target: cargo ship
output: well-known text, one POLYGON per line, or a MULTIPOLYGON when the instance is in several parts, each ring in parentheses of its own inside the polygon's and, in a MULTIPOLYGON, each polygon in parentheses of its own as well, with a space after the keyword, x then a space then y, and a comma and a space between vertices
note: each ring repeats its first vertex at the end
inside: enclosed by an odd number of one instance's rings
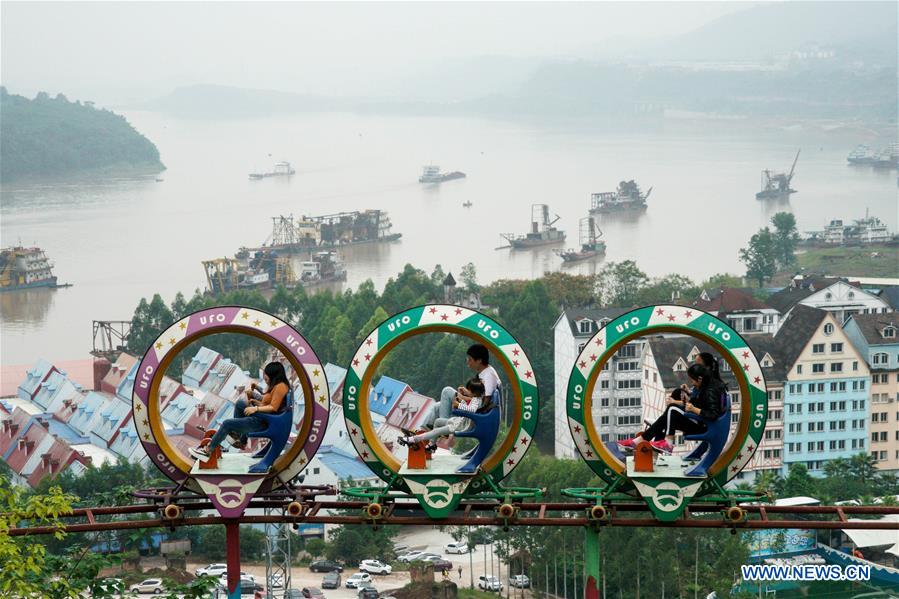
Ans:
POLYGON ((531 219, 531 231, 525 235, 501 234, 501 237, 507 241, 512 249, 531 249, 537 247, 556 244, 564 242, 566 238, 565 232, 558 229, 553 225, 561 218, 557 215, 550 220, 548 204, 534 204, 531 208, 532 212, 531 219))
POLYGON ((885 168, 890 169, 895 168, 899 168, 899 143, 892 143, 889 147, 885 148, 878 153, 871 164, 876 168, 885 168))
POLYGON ((790 187, 793 176, 794 176, 795 168, 801 149, 797 153, 789 173, 777 173, 768 169, 762 170, 762 180, 761 191, 756 194, 756 199, 765 200, 788 200, 791 194, 798 192, 790 187))
POLYGON ((308 260, 299 262, 299 275, 294 267, 294 257, 289 253, 281 253, 267 248, 252 250, 242 249, 232 258, 219 258, 202 262, 206 274, 209 291, 213 294, 226 293, 235 289, 256 290, 264 290, 279 286, 288 288, 313 286, 321 283, 345 281, 347 272, 336 251, 326 251, 314 252, 308 260))
POLYGON ((877 157, 871 150, 869 146, 860 143, 847 157, 847 162, 852 165, 872 165, 876 162, 877 157))
POLYGON ((466 174, 459 171, 455 171, 447 173, 441 173, 439 165, 427 165, 422 168, 422 174, 419 178, 419 183, 440 183, 456 179, 465 178, 466 174))
POLYGON ((605 242, 601 240, 602 232, 596 224, 594 217, 588 216, 579 220, 579 232, 580 250, 570 249, 556 250, 556 252, 562 259, 566 263, 572 263, 586 260, 605 253, 606 247, 605 242))
MULTIPOLYGON (((330 249, 366 243, 392 242, 401 239, 402 233, 392 233, 392 224, 386 211, 376 210, 366 210, 311 217, 303 216, 295 219, 293 215, 272 217, 273 225, 271 234, 263 243, 260 249, 271 249, 283 252, 303 252, 316 249, 330 249)), ((245 247, 241 251, 248 251, 245 247)))
POLYGON ((43 287, 55 288, 69 285, 57 285, 57 278, 52 272, 52 266, 43 250, 36 247, 23 247, 19 246, 0 250, 0 292, 43 287))
POLYGON ((633 180, 620 182, 616 191, 595 193, 591 195, 590 215, 624 212, 644 211, 647 207, 647 200, 652 191, 652 187, 644 194, 637 183, 633 180))
POLYGON ((265 178, 283 176, 290 176, 295 174, 296 172, 289 162, 283 161, 275 164, 272 171, 266 172, 256 172, 248 174, 251 180, 257 180, 265 178))

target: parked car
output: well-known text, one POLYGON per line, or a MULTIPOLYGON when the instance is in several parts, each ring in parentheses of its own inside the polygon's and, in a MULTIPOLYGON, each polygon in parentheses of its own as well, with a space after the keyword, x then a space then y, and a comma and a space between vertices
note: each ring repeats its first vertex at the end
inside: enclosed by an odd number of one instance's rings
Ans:
POLYGON ((404 563, 408 563, 416 560, 422 558, 420 557, 427 554, 423 551, 419 550, 414 550, 402 554, 397 557, 398 561, 404 563))
MULTIPOLYGON (((246 580, 254 584, 258 582, 254 576, 250 574, 244 572, 240 572, 240 579, 242 582, 246 580)), ((219 584, 226 587, 227 585, 227 573, 222 573, 219 578, 219 584)))
POLYGON ((528 576, 521 574, 513 576, 509 581, 510 586, 517 588, 530 588, 530 580, 528 576))
POLYGON ((491 591, 502 592, 503 586, 499 579, 493 576, 480 576, 478 580, 478 588, 487 591, 491 591))
POLYGON ((358 588, 358 586, 364 583, 372 583, 372 579, 370 574, 364 572, 360 572, 352 575, 346 579, 345 584, 345 588, 358 588))
POLYGON ((409 549, 408 545, 402 544, 395 544, 393 548, 395 553, 399 554, 399 553, 407 551, 409 549))
POLYGON ((336 562, 329 560, 319 560, 311 563, 309 567, 312 572, 330 572, 334 571, 339 572, 343 572, 343 567, 336 562))
POLYGON ((306 599, 324 599, 324 595, 322 591, 315 587, 306 587, 302 589, 302 596, 306 599))
POLYGON ((361 572, 366 572, 370 574, 379 574, 386 575, 392 573, 392 567, 378 560, 363 560, 358 567, 361 572))
POLYGON ((223 574, 227 572, 227 568, 226 564, 218 563, 208 565, 204 568, 199 568, 195 571, 195 575, 198 577, 205 575, 207 576, 218 577, 223 574))
POLYGON ((450 554, 466 554, 469 552, 469 548, 466 542, 461 541, 457 542, 453 542, 449 543, 445 546, 445 553, 450 554))
MULTIPOLYGON (((241 597, 252 597, 255 599, 260 599, 263 595, 263 589, 261 585, 252 582, 248 579, 242 579, 239 588, 241 597)), ((229 597, 226 586, 218 584, 214 589, 211 596, 212 599, 229 599, 229 597)))
POLYGON ((303 599, 302 591, 298 589, 288 589, 285 594, 284 599, 303 599))
POLYGON ((341 585, 341 577, 340 573, 336 572, 331 572, 324 575, 322 580, 321 587, 323 589, 338 589, 341 585))
POLYGON ((379 599, 379 593, 375 587, 369 584, 365 584, 359 587, 357 593, 357 599, 379 599))
POLYGON ((158 594, 162 593, 165 589, 162 580, 158 578, 145 579, 140 583, 131 586, 129 590, 133 594, 143 594, 147 593, 158 594))

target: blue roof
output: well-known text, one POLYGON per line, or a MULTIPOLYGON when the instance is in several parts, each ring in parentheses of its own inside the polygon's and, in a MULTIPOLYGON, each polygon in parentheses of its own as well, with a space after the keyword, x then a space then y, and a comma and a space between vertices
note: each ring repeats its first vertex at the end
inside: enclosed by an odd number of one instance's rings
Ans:
POLYGON ((215 351, 205 347, 201 347, 182 374, 182 384, 186 386, 198 388, 200 385, 200 381, 210 368, 212 364, 220 354, 215 351))
POLYGON ((17 395, 23 399, 31 399, 31 396, 52 366, 49 362, 43 359, 39 359, 36 365, 32 368, 26 371, 26 377, 19 386, 17 395))
POLYGON ((335 391, 345 379, 347 373, 347 369, 331 363, 327 363, 324 367, 326 378, 330 393, 334 393, 335 391))
POLYGON ((54 418, 50 418, 47 422, 50 433, 54 436, 70 444, 79 444, 88 443, 89 439, 87 437, 83 436, 67 424, 57 420, 54 418))
POLYGON ((369 398, 369 407, 371 411, 385 417, 393 407, 403 392, 408 386, 406 383, 383 375, 374 388, 370 393, 369 398))
POLYGON ((340 480, 345 480, 349 478, 358 479, 368 479, 376 476, 370 468, 355 455, 349 453, 338 449, 332 446, 324 446, 317 452, 316 456, 325 466, 336 474, 340 480))
POLYGON ((140 362, 135 362, 129 370, 128 374, 122 380, 116 388, 116 395, 121 399, 129 403, 132 401, 133 389, 137 370, 139 366, 140 362))

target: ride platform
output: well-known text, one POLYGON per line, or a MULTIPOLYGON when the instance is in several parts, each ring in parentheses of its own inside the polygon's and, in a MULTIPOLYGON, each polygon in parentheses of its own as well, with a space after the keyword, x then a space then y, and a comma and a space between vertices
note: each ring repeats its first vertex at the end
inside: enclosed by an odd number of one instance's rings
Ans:
POLYGON ((662 521, 674 521, 681 516, 689 501, 700 489, 707 477, 687 476, 686 471, 693 466, 683 461, 681 457, 673 455, 658 454, 653 462, 652 471, 637 471, 634 456, 629 456, 626 461, 627 477, 634 485, 655 516, 662 521))
POLYGON ((435 518, 445 518, 455 509, 477 473, 461 473, 456 471, 469 460, 458 455, 444 455, 433 455, 424 469, 409 468, 408 462, 403 464, 398 473, 429 516, 435 518))
POLYGON ((260 458, 253 457, 253 453, 223 452, 219 460, 216 468, 206 469, 200 468, 200 460, 195 461, 190 471, 191 475, 195 477, 199 475, 236 476, 266 477, 267 473, 255 474, 249 473, 249 469, 258 462, 260 458))
POLYGON ((200 468, 199 460, 195 461, 189 473, 194 478, 219 512, 224 517, 241 517, 248 504, 268 473, 250 473, 249 469, 260 460, 249 453, 223 453, 216 468, 200 468))

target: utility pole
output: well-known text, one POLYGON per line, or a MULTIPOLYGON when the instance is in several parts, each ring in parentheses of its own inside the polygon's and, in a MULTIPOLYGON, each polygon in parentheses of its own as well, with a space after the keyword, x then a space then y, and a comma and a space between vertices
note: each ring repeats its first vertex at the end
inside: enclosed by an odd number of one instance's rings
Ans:
POLYGON ((699 542, 699 538, 697 535, 695 546, 695 558, 694 581, 694 599, 698 599, 698 556, 699 542))
POLYGON ((471 529, 470 524, 467 528, 468 530, 468 534, 467 539, 468 543, 472 543, 472 546, 468 547, 468 551, 470 564, 469 563, 470 579, 470 588, 474 590, 473 565, 473 558, 474 546, 472 542, 471 533, 471 529))

